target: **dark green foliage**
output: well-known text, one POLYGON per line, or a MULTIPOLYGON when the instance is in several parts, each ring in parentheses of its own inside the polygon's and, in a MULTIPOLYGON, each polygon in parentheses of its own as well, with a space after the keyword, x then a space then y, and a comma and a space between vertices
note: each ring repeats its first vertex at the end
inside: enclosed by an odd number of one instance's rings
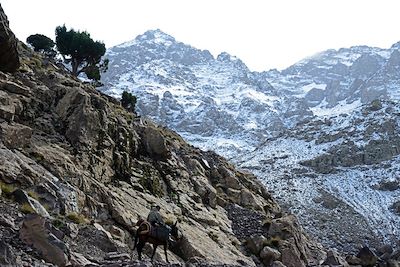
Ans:
POLYGON ((56 27, 56 43, 58 51, 63 57, 66 63, 70 63, 72 68, 72 75, 77 76, 82 73, 86 74, 88 78, 96 81, 100 80, 100 73, 106 71, 108 67, 108 59, 101 60, 106 51, 105 44, 101 42, 93 40, 88 32, 82 32, 71 29, 67 31, 65 25, 56 27))
POLYGON ((130 93, 126 91, 125 90, 122 94, 122 96, 121 103, 123 107, 129 111, 134 112, 135 112, 135 107, 137 100, 136 96, 135 96, 130 93))
POLYGON ((53 50, 55 43, 51 39, 44 35, 40 34, 33 34, 35 35, 30 35, 27 39, 27 43, 31 45, 34 49, 34 51, 39 52, 43 52, 55 55, 55 51, 53 50))

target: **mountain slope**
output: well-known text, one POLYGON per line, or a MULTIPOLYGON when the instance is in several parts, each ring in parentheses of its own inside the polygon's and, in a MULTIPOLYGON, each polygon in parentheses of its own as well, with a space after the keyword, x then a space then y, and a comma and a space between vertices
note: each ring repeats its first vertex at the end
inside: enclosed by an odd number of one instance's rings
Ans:
POLYGON ((338 244, 343 250, 350 250, 359 243, 369 242, 371 246, 378 247, 385 243, 396 244, 400 226, 397 213, 392 209, 398 200, 400 186, 398 165, 400 146, 398 135, 400 128, 398 117, 400 107, 398 103, 376 101, 371 105, 357 109, 349 115, 340 115, 314 119, 299 125, 279 137, 269 141, 251 153, 240 158, 241 167, 251 170, 265 182, 266 186, 276 193, 287 208, 299 216, 311 233, 328 245, 338 244))
POLYGON ((213 58, 208 51, 202 51, 178 42, 172 37, 157 30, 147 32, 132 41, 110 49, 109 53, 111 73, 105 75, 103 91, 117 97, 125 90, 133 92, 139 99, 138 112, 174 129, 192 144, 202 148, 216 151, 257 174, 285 207, 300 216, 310 232, 314 234, 328 245, 334 245, 342 249, 351 250, 359 243, 369 243, 377 247, 382 241, 396 245, 392 234, 400 231, 395 211, 399 189, 395 188, 392 193, 374 190, 378 183, 397 183, 397 172, 385 170, 386 161, 396 165, 398 155, 381 143, 388 143, 387 136, 394 140, 399 131, 393 119, 398 116, 396 104, 389 103, 399 99, 400 71, 399 43, 388 49, 360 46, 325 51, 301 61, 282 71, 272 70, 260 73, 252 72, 238 59, 225 53, 213 58), (380 158, 378 162, 359 160, 356 166, 348 166, 339 159, 323 156, 327 151, 331 154, 341 153, 347 162, 351 159, 346 154, 362 158, 364 154, 380 158), (364 117, 363 112, 370 109, 369 104, 376 98, 390 100, 383 103, 385 114, 379 111, 369 112, 378 118, 364 117), (337 218, 350 217, 347 225, 343 229, 337 218), (385 151, 385 156, 371 152, 375 147, 385 151), (327 219, 332 223, 329 227, 322 228, 327 219), (370 197, 375 201, 364 201, 363 195, 370 197), (392 133, 387 133, 384 127, 392 127, 392 133), (371 129, 377 129, 375 136, 370 133, 371 129), (364 233, 365 229, 370 229, 370 236, 364 233), (379 227, 381 221, 385 221, 383 229, 379 227), (375 211, 372 216, 369 212, 372 207, 375 211), (346 216, 339 214, 344 209, 346 216), (329 232, 337 228, 334 234, 329 232), (333 170, 340 174, 332 174, 333 170))

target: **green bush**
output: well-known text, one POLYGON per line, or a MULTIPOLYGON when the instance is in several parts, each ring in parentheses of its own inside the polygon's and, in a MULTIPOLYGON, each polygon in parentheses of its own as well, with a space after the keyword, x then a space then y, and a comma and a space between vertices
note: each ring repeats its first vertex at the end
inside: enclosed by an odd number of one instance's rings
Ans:
POLYGON ((121 101, 122 106, 126 109, 131 112, 135 112, 135 107, 137 100, 136 96, 135 96, 130 93, 126 91, 123 91, 121 101))
POLYGON ((1 181, 0 182, 0 187, 3 195, 4 192, 5 196, 10 196, 12 193, 16 188, 15 186, 11 184, 7 184, 1 181))
POLYGON ((20 210, 22 212, 26 214, 31 214, 36 213, 34 209, 33 209, 29 203, 25 203, 21 205, 20 210))
POLYGON ((35 191, 31 190, 27 192, 30 197, 36 200, 39 200, 39 196, 35 191))
POLYGON ((77 224, 84 224, 88 223, 88 221, 85 217, 84 215, 75 213, 76 212, 72 212, 68 214, 67 213, 66 218, 67 218, 73 222, 77 224))

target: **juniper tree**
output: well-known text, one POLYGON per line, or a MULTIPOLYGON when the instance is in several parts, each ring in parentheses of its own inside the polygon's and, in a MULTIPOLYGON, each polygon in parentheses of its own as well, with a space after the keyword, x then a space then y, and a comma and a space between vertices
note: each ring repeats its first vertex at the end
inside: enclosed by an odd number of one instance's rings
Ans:
POLYGON ((135 96, 130 93, 126 91, 123 91, 121 101, 122 106, 126 109, 131 112, 135 112, 135 107, 137 100, 136 96, 135 96))
POLYGON ((55 54, 54 48, 55 44, 50 38, 44 35, 40 34, 33 34, 35 35, 30 35, 27 39, 27 43, 31 45, 34 49, 34 51, 47 53, 50 54, 55 54))
POLYGON ((72 29, 68 30, 65 25, 56 27, 56 44, 58 52, 61 54, 65 62, 71 64, 71 71, 72 75, 77 76, 82 73, 85 73, 88 78, 96 81, 100 80, 100 73, 106 71, 108 67, 108 59, 101 60, 106 51, 105 44, 99 41, 94 41, 86 31, 80 32, 72 29))

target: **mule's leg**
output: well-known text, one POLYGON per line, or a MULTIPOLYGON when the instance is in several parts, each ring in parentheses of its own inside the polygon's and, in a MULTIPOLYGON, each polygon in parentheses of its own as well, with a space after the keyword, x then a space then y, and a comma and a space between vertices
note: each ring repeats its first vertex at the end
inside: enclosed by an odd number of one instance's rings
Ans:
POLYGON ((165 245, 164 243, 164 250, 165 254, 166 262, 169 263, 167 254, 168 244, 168 240, 165 245))
POLYGON ((151 261, 153 261, 153 258, 154 256, 158 245, 155 245, 154 243, 153 248, 153 252, 151 257, 151 261))
POLYGON ((145 244, 145 242, 141 242, 141 240, 139 240, 139 243, 137 245, 138 259, 141 260, 142 260, 141 255, 143 248, 145 244))
POLYGON ((133 250, 135 250, 138 240, 138 235, 136 234, 135 233, 134 244, 133 250))

